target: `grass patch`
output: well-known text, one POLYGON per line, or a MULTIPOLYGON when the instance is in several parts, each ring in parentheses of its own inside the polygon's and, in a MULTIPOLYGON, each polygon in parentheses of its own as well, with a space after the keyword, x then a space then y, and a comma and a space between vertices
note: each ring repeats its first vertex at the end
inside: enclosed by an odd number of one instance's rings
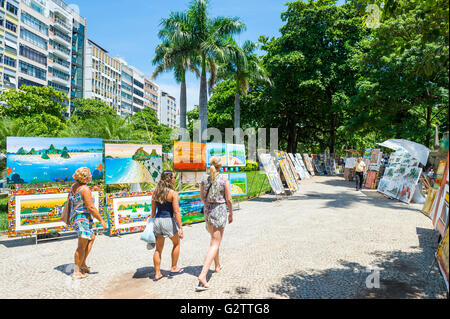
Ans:
POLYGON ((247 195, 234 197, 234 199, 238 199, 240 201, 246 200, 252 198, 257 197, 271 190, 271 186, 270 185, 266 174, 259 171, 252 171, 247 173, 247 189, 248 187, 247 195))
POLYGON ((0 199, 0 231, 6 231, 8 228, 8 214, 7 210, 8 198, 6 197, 0 199))

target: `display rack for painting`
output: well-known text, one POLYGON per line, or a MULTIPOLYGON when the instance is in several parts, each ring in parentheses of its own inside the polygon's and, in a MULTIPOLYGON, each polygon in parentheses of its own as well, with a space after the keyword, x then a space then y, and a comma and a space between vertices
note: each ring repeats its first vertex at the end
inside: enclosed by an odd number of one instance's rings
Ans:
POLYGON ((144 230, 148 219, 151 215, 152 209, 151 203, 152 199, 152 192, 137 192, 133 193, 115 193, 107 194, 107 209, 109 217, 110 233, 111 236, 129 233, 139 232, 144 230))
POLYGON ((285 191, 279 174, 273 159, 271 155, 269 154, 260 153, 259 158, 262 164, 268 179, 270 185, 274 193, 278 195, 283 194, 284 194, 285 191))
MULTIPOLYGON (((73 228, 60 221, 62 211, 67 200, 70 188, 65 187, 63 188, 22 189, 9 191, 8 200, 8 237, 19 237, 39 235, 51 232, 62 232, 73 231, 73 228)), ((92 191, 95 206, 106 221, 106 212, 104 208, 104 195, 103 188, 99 186, 93 186, 92 191)), ((95 227, 101 227, 100 222, 94 219, 95 227)))
POLYGON ((103 144, 102 139, 88 138, 56 138, 34 137, 7 137, 7 184, 27 184, 44 183, 67 182, 73 181, 72 176, 79 167, 88 167, 91 171, 93 182, 103 180, 103 144))
POLYGON ((179 171, 206 171, 206 144, 189 142, 174 141, 174 149, 173 153, 174 157, 174 170, 179 171))
POLYGON ((154 183, 158 182, 162 172, 162 145, 132 144, 105 144, 105 184, 125 184, 150 182, 154 183))
POLYGON ((448 292, 449 290, 449 228, 448 225, 444 236, 436 253, 436 257, 438 264, 440 270, 445 282, 448 292))
POLYGON ((195 191, 191 192, 179 192, 179 204, 181 213, 182 223, 183 225, 188 224, 196 223, 204 221, 204 216, 202 210, 204 205, 201 200, 200 191, 195 191))
POLYGON ((325 175, 325 163, 324 165, 323 155, 319 154, 312 154, 312 163, 315 169, 319 175, 325 175))
POLYGON ((304 161, 307 168, 309 172, 312 176, 315 176, 314 167, 313 169, 312 161, 308 154, 306 153, 304 153, 303 156, 304 161))
POLYGON ((419 180, 422 169, 419 166, 419 162, 408 153, 401 149, 392 154, 389 160, 389 165, 386 169, 384 175, 380 181, 378 188, 378 192, 382 193, 392 198, 398 199, 403 202, 409 203, 411 200, 415 190, 415 188, 419 180))
POLYGON ((449 168, 448 155, 443 175, 442 176, 439 181, 439 190, 437 190, 437 194, 431 210, 430 217, 435 230, 437 230, 443 237, 445 229, 448 225, 449 217, 449 168))
POLYGON ((297 191, 298 187, 296 180, 291 170, 290 166, 285 157, 286 156, 282 154, 285 152, 276 151, 278 162, 279 165, 290 191, 293 192, 297 191))
POLYGON ((295 154, 295 160, 296 158, 297 162, 300 166, 303 173, 303 174, 307 179, 311 177, 309 172, 305 165, 301 155, 298 153, 295 154))

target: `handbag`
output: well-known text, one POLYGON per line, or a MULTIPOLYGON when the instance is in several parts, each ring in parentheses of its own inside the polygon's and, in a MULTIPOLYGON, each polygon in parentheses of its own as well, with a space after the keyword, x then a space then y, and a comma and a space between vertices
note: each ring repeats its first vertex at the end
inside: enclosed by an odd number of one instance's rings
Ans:
POLYGON ((146 227, 144 231, 141 235, 140 239, 150 244, 152 244, 156 243, 156 239, 154 233, 154 225, 153 218, 150 217, 147 222, 147 223, 146 227))
POLYGON ((70 201, 70 196, 69 194, 67 201, 66 201, 64 206, 62 212, 61 216, 60 221, 64 222, 67 226, 70 226, 70 214, 71 210, 70 201))
MULTIPOLYGON (((205 198, 205 202, 207 202, 207 198, 209 194, 210 189, 212 185, 212 183, 211 183, 207 191, 206 197, 205 198)), ((204 205, 201 210, 201 213, 204 214, 204 205)))

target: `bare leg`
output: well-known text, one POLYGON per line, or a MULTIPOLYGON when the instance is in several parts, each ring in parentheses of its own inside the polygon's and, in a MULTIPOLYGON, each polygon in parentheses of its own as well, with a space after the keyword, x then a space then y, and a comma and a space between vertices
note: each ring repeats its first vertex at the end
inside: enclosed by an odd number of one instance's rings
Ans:
MULTIPOLYGON (((219 245, 219 249, 218 249, 215 257, 214 258, 215 268, 215 272, 219 272, 221 268, 221 267, 219 259, 220 243, 219 245)), ((210 225, 208 225, 208 228, 212 239, 213 233, 213 227, 210 225)), ((223 232, 222 235, 223 237, 223 232)))
POLYGON ((153 258, 154 265, 155 271, 155 278, 153 278, 157 280, 163 276, 160 270, 161 260, 162 251, 164 246, 165 238, 163 237, 158 237, 157 235, 156 239, 156 243, 155 252, 153 258))
POLYGON ((177 272, 181 269, 177 266, 180 250, 181 243, 178 233, 171 238, 173 245, 172 254, 171 252, 172 261, 171 272, 177 272))
POLYGON ((213 227, 211 240, 209 249, 205 258, 203 267, 198 279, 205 287, 208 287, 206 280, 206 276, 209 270, 213 260, 214 260, 217 255, 217 253, 219 249, 223 234, 224 228, 217 228, 213 227))
POLYGON ((82 264, 83 260, 85 260, 85 256, 86 248, 88 244, 89 240, 79 237, 78 240, 78 246, 74 257, 75 261, 74 266, 74 270, 73 277, 76 278, 83 278, 87 276, 87 274, 82 275, 80 271, 82 264))
POLYGON ((87 245, 86 248, 85 252, 84 259, 81 264, 81 270, 90 271, 89 267, 86 264, 86 260, 93 246, 95 239, 96 238, 94 234, 92 234, 91 240, 89 240, 87 245))

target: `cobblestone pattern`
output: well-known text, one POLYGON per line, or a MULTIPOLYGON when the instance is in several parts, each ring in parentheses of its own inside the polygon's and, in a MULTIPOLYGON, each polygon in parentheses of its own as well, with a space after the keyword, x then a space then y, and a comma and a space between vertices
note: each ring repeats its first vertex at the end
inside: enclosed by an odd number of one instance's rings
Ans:
MULTIPOLYGON (((87 262, 95 273, 82 280, 72 281, 73 256, 77 241, 74 236, 34 245, 33 240, 0 238, 0 298, 227 298, 445 298, 446 288, 436 266, 426 279, 438 245, 436 233, 432 229, 431 220, 419 212, 422 205, 408 205, 385 198, 374 191, 355 192, 353 183, 343 181, 341 177, 318 177, 303 182, 298 192, 288 199, 276 200, 274 196, 267 195, 255 200, 242 203, 234 215, 235 221, 226 228, 220 254, 224 269, 218 274, 209 273, 211 290, 199 293, 194 291, 209 243, 209 236, 203 223, 184 227, 185 238, 182 243, 179 265, 185 268, 186 274, 153 282, 152 250, 148 252, 138 233, 116 237, 98 236, 87 262), (370 264, 380 268, 380 289, 366 289, 367 268, 370 264)), ((169 273, 171 242, 166 240, 162 264, 163 274, 169 273)))

